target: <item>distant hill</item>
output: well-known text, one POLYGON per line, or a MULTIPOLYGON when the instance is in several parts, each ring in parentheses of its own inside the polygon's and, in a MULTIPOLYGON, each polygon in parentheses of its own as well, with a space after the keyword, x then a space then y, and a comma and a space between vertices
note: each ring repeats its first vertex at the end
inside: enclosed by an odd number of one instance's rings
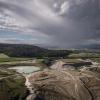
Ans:
POLYGON ((100 50, 100 44, 93 44, 89 45, 84 45, 79 47, 82 48, 83 50, 83 48, 95 50, 100 50))
POLYGON ((0 53, 3 53, 11 57, 65 57, 69 55, 70 52, 71 54, 71 51, 69 50, 50 50, 46 49, 36 46, 32 45, 20 44, 2 44, 1 42, 0 47, 0 53))

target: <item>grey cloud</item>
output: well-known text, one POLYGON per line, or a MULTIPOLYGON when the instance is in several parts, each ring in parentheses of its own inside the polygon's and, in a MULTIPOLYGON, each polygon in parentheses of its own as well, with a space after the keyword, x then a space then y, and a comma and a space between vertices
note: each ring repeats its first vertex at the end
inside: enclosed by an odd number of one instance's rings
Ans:
MULTIPOLYGON (((21 0, 21 4, 19 0, 15 0, 16 2, 9 0, 9 2, 6 0, 2 1, 0 1, 0 13, 2 10, 2 12, 6 9, 12 12, 13 16, 17 20, 23 21, 20 23, 24 23, 27 26, 22 28, 30 29, 33 34, 38 34, 38 33, 42 34, 46 35, 51 38, 49 40, 49 41, 45 38, 47 42, 41 45, 56 45, 60 47, 72 47, 79 46, 83 44, 86 44, 88 41, 92 43, 95 42, 97 38, 99 42, 100 36, 100 1, 98 0, 57 0, 31 0, 29 1, 25 0, 21 0), (35 32, 33 31, 37 32, 37 33, 33 33, 35 32), (92 42, 91 41, 92 39, 92 42)), ((0 23, 0 24, 4 25, 1 23, 0 23)), ((41 36, 40 38, 42 38, 41 36)))

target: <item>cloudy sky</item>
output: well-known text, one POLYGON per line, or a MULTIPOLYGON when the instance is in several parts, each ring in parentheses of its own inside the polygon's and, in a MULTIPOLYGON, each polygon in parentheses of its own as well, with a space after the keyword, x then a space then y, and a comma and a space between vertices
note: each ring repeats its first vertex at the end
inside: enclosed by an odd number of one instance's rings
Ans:
POLYGON ((52 47, 52 46, 64 48, 72 48, 84 45, 100 44, 100 0, 0 0, 0 43, 15 43, 34 44, 44 46, 52 47))

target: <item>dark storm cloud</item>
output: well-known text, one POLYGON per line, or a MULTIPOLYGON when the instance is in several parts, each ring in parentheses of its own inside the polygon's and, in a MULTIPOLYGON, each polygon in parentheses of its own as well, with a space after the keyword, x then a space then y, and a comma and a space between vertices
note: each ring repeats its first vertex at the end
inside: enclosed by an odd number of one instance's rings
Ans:
MULTIPOLYGON (((30 1, 24 0, 20 0, 22 1, 16 0, 4 0, 0 1, 0 12, 6 12, 4 13, 16 19, 16 23, 14 22, 11 23, 11 26, 16 25, 17 22, 17 26, 15 27, 19 27, 19 31, 20 30, 28 31, 27 30, 33 34, 41 35, 38 39, 42 38, 48 41, 41 45, 48 45, 52 46, 55 45, 61 47, 73 47, 87 44, 92 44, 99 43, 100 39, 100 1, 98 0, 28 0, 30 1), (18 20, 20 23, 20 24, 18 24, 18 20), (22 24, 22 26, 20 25, 21 24, 22 24)), ((1 20, 0 22, 1 24, 1 20)))

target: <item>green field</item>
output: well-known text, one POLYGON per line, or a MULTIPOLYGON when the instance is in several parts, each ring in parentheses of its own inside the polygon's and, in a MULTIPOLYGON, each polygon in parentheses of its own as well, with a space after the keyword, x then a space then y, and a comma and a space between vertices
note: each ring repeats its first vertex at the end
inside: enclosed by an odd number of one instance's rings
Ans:
POLYGON ((9 57, 6 55, 2 53, 1 55, 0 53, 0 63, 12 62, 16 62, 23 61, 31 60, 33 58, 19 58, 13 57, 9 57))
POLYGON ((100 58, 100 53, 73 53, 68 56, 70 58, 100 58))
POLYGON ((0 55, 0 63, 7 62, 12 62, 21 61, 25 61, 33 59, 31 58, 22 58, 14 57, 10 57, 2 53, 0 55))

